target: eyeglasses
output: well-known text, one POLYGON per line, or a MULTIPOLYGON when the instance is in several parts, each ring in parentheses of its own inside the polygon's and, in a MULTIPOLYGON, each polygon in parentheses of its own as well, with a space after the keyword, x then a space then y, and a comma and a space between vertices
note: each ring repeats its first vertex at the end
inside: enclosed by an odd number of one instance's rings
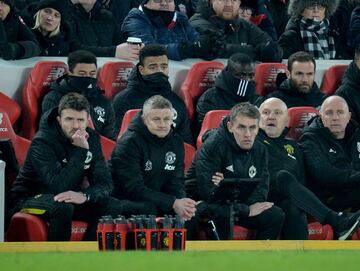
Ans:
POLYGON ((252 9, 248 8, 240 8, 239 11, 240 14, 242 14, 246 15, 251 16, 253 13, 252 9))
POLYGON ((323 11, 325 10, 325 6, 314 4, 316 5, 309 6, 304 9, 306 9, 311 11, 315 11, 317 9, 319 11, 323 11))
POLYGON ((173 3, 175 1, 173 0, 152 0, 154 3, 159 4, 163 2, 165 2, 169 4, 169 3, 173 3))

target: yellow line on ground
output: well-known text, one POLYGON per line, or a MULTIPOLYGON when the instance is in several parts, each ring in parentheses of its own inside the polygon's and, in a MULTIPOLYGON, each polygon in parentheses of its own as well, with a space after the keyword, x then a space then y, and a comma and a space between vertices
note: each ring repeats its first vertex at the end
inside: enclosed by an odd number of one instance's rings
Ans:
MULTIPOLYGON (((279 241, 187 241, 186 246, 186 251, 258 251, 262 250, 266 251, 289 250, 295 251, 318 250, 360 250, 360 241, 287 241, 281 240, 279 241)), ((0 252, 94 252, 98 251, 97 242, 7 242, 3 243, 0 243, 0 252)))

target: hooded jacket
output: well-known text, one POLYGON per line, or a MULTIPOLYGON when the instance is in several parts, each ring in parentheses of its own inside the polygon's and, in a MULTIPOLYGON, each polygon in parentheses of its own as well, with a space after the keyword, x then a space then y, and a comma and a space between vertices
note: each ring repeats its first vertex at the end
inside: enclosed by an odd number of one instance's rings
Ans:
POLYGON ((342 79, 342 85, 338 89, 335 94, 343 97, 346 101, 352 114, 352 118, 357 122, 360 123, 360 88, 359 90, 360 82, 360 70, 353 61, 349 66, 345 73, 342 79))
POLYGON ((54 107, 57 107, 62 97, 71 92, 76 92, 85 96, 89 102, 90 106, 90 114, 95 130, 104 136, 111 139, 115 139, 117 135, 117 131, 115 129, 115 115, 110 101, 103 95, 102 90, 99 89, 96 84, 96 79, 92 79, 88 82, 85 80, 90 78, 88 77, 76 77, 65 74, 54 82, 50 87, 51 91, 47 94, 45 96, 42 103, 42 114, 54 107), (78 80, 86 85, 72 83, 72 80, 78 80))
POLYGON ((286 59, 295 52, 304 51, 304 44, 301 36, 300 29, 301 14, 306 7, 315 2, 319 3, 326 7, 326 11, 325 18, 329 18, 330 22, 328 33, 334 38, 336 54, 335 59, 352 59, 353 55, 353 51, 347 44, 346 28, 349 26, 349 22, 340 19, 340 11, 332 17, 338 7, 340 0, 323 0, 319 1, 309 0, 290 0, 288 10, 288 12, 291 17, 284 32, 280 37, 278 41, 283 50, 283 58, 286 59))
POLYGON ((127 88, 116 95, 113 100, 113 105, 116 118, 116 125, 120 126, 125 113, 129 110, 142 108, 145 101, 149 98, 155 95, 161 95, 172 103, 174 111, 173 110, 174 115, 173 119, 174 125, 174 130, 182 137, 184 141, 190 144, 193 142, 188 116, 185 107, 185 105, 181 98, 171 90, 171 84, 168 82, 162 86, 158 85, 153 85, 144 80, 138 69, 138 64, 133 70, 128 80, 127 88))
POLYGON ((253 59, 264 62, 280 62, 282 57, 282 52, 276 42, 272 41, 270 36, 251 23, 239 18, 229 21, 220 18, 216 16, 209 2, 210 1, 203 1, 198 3, 198 11, 190 19, 190 24, 201 34, 205 34, 210 31, 223 34, 226 45, 225 50, 220 54, 219 58, 228 58, 235 53, 243 53, 248 55, 253 59))
POLYGON ((293 87, 292 87, 289 79, 287 79, 281 83, 280 87, 275 91, 269 94, 267 98, 275 97, 280 99, 285 102, 288 108, 294 107, 305 106, 311 106, 316 108, 321 105, 325 97, 324 93, 321 93, 316 83, 314 82, 312 87, 309 93, 302 93, 293 87))
POLYGON ((253 147, 249 150, 244 150, 239 147, 235 140, 234 136, 228 131, 227 124, 229 117, 225 117, 219 129, 215 130, 214 133, 205 140, 201 148, 197 152, 193 162, 186 176, 187 180, 196 178, 197 188, 197 194, 200 200, 207 201, 214 192, 216 188, 212 181, 212 176, 217 172, 222 172, 225 178, 242 178, 259 180, 259 183, 253 192, 245 202, 240 203, 239 210, 239 214, 247 217, 249 214, 249 206, 257 202, 264 202, 267 198, 269 187, 268 154, 264 145, 255 139, 253 147))
POLYGON ((201 95, 199 99, 196 107, 198 124, 201 126, 201 124, 207 112, 214 110, 229 110, 238 103, 243 102, 249 101, 250 103, 254 104, 258 97, 255 92, 255 81, 253 85, 249 84, 249 86, 246 90, 246 92, 240 95, 237 94, 239 90, 239 79, 234 78, 231 74, 227 69, 222 71, 216 79, 215 86, 209 89, 201 95))
POLYGON ((293 140, 285 138, 289 129, 284 129, 283 133, 279 137, 275 138, 268 137, 264 130, 260 129, 258 135, 258 140, 262 142, 266 146, 269 156, 269 162, 268 166, 270 177, 270 185, 269 198, 275 198, 280 195, 277 184, 276 179, 276 174, 281 170, 285 170, 292 174, 301 184, 305 185, 305 174, 304 159, 303 154, 300 148, 297 143, 293 140))
POLYGON ((102 154, 99 137, 94 131, 88 128, 86 130, 89 135, 88 141, 89 145, 89 150, 73 145, 63 132, 56 118, 58 116, 57 107, 46 113, 41 120, 40 126, 39 130, 33 139, 23 166, 20 170, 11 190, 11 194, 14 199, 23 199, 34 196, 38 194, 51 194, 55 195, 59 193, 69 191, 82 191, 90 196, 90 202, 98 202, 110 195, 113 187, 112 185, 110 172, 102 154), (90 185, 84 189, 80 186, 86 178, 90 185))
POLYGON ((145 12, 140 10, 137 8, 133 8, 125 18, 121 30, 122 34, 126 37, 139 37, 145 45, 158 43, 165 46, 167 50, 169 59, 176 60, 180 60, 183 58, 180 51, 180 47, 182 43, 190 43, 199 40, 199 35, 190 24, 187 17, 183 14, 181 12, 175 11, 177 17, 175 25, 171 28, 168 27, 160 16, 150 18, 145 12))
POLYGON ((40 55, 40 50, 39 45, 35 37, 30 28, 27 27, 24 22, 18 14, 14 11, 14 7, 11 7, 10 11, 4 21, 0 20, 0 57, 6 60, 24 59, 40 55))
POLYGON ((167 212, 171 211, 175 200, 185 197, 184 179, 183 175, 184 165, 184 149, 182 139, 172 131, 164 138, 160 138, 152 134, 144 124, 141 116, 142 112, 139 112, 131 123, 126 133, 119 139, 111 157, 110 164, 115 189, 114 196, 123 199, 127 199, 132 201, 151 202, 160 210, 167 212))
POLYGON ((100 1, 97 1, 91 11, 87 13, 80 4, 72 5, 71 10, 71 25, 80 44, 81 48, 93 52, 98 57, 115 57, 116 46, 124 42, 125 40, 121 35, 120 28, 119 28, 115 19, 111 12, 101 7, 100 1))
POLYGON ((360 183, 360 130, 358 124, 351 120, 347 126, 345 136, 343 140, 337 140, 332 134, 329 129, 324 126, 319 115, 309 120, 308 125, 304 129, 303 134, 300 138, 299 143, 304 153, 306 170, 312 183, 312 187, 321 195, 325 195, 329 191, 337 192, 344 188, 355 186, 359 187, 360 183))

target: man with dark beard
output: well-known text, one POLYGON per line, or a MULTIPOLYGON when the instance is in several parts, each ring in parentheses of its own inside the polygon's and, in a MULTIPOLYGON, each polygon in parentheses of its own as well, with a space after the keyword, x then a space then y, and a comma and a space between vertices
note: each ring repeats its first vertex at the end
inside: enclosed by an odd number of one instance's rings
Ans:
POLYGON ((171 86, 168 80, 169 69, 168 64, 167 50, 164 46, 155 44, 146 46, 140 51, 139 62, 134 69, 131 74, 128 81, 128 85, 126 89, 115 96, 113 102, 116 120, 116 125, 120 126, 125 113, 131 109, 141 108, 146 100, 151 97, 158 94, 169 100, 173 106, 173 123, 174 129, 183 139, 186 143, 192 143, 192 135, 190 130, 190 126, 184 103, 179 96, 178 96, 171 90, 171 86))
POLYGON ((302 106, 311 106, 316 107, 320 106, 324 98, 324 94, 321 93, 317 85, 314 81, 315 77, 316 64, 313 56, 303 51, 301 51, 291 55, 288 60, 287 69, 286 74, 287 78, 280 86, 275 92, 269 94, 268 97, 275 97, 280 99, 285 102, 288 108, 302 106))

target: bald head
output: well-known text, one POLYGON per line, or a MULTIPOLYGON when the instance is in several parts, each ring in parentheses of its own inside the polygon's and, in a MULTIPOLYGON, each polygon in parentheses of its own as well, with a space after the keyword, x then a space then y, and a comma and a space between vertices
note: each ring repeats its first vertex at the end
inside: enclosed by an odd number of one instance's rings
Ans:
POLYGON ((338 139, 344 138, 346 128, 351 118, 351 114, 349 110, 348 106, 346 102, 342 97, 334 95, 329 97, 322 103, 320 111, 320 116, 324 127, 328 128, 333 135, 338 139))
POLYGON ((280 99, 276 98, 269 98, 262 103, 259 110, 261 115, 260 122, 260 128, 264 130, 267 135, 272 138, 276 138, 280 136, 288 123, 288 112, 286 104, 280 99))

